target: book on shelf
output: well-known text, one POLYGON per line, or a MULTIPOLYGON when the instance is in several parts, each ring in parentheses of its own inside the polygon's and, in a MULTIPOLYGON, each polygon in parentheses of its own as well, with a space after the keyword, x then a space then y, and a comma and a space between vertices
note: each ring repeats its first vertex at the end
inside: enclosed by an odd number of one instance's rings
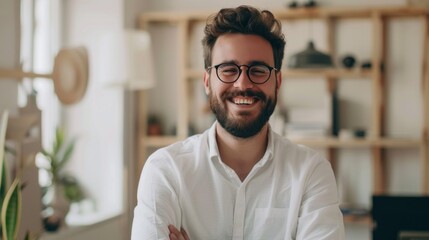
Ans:
POLYGON ((340 100, 338 96, 338 91, 339 90, 335 89, 332 94, 331 99, 331 132, 332 136, 336 136, 337 137, 339 136, 340 128, 340 100))
POLYGON ((324 137, 329 136, 329 128, 325 125, 318 124, 298 123, 286 123, 284 131, 284 135, 289 138, 305 138, 324 137))
POLYGON ((288 109, 288 121, 285 125, 284 130, 284 136, 292 138, 302 138, 321 137, 325 137, 330 135, 331 123, 331 109, 329 103, 327 107, 294 107, 288 109))

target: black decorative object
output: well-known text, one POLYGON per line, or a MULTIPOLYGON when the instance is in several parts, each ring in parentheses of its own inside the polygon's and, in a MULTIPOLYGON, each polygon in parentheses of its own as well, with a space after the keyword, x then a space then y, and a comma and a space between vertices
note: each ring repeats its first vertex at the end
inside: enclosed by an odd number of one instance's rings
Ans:
POLYGON ((356 60, 354 56, 350 55, 347 55, 342 58, 342 63, 345 68, 349 68, 349 69, 354 67, 356 62, 356 60))
POLYGON ((308 1, 304 3, 304 7, 308 8, 312 8, 317 6, 317 5, 316 1, 312 0, 308 0, 308 1))
POLYGON ((355 129, 354 133, 355 137, 360 138, 364 138, 366 135, 366 131, 365 129, 357 128, 359 129, 355 129))
POLYGON ((299 6, 297 1, 293 1, 289 3, 288 6, 290 8, 298 8, 299 6))
POLYGON ((287 4, 288 8, 294 9, 297 8, 301 7, 310 8, 317 7, 318 5, 316 1, 314 0, 309 0, 307 1, 301 5, 296 1, 292 1, 287 4))
POLYGON ((361 68, 364 69, 371 69, 372 67, 372 63, 369 61, 364 61, 363 63, 362 61, 361 68))
POLYGON ((288 63, 289 68, 324 68, 333 67, 333 63, 330 55, 328 55, 317 50, 316 49, 313 42, 311 41, 307 44, 307 48, 303 51, 295 54, 289 59, 289 65, 288 63))

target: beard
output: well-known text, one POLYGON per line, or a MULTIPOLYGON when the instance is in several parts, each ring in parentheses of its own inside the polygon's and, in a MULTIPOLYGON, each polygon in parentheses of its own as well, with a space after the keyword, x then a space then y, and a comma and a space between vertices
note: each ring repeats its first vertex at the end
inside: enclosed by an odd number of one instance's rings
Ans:
POLYGON ((234 136, 240 138, 248 138, 253 136, 260 132, 265 125, 267 123, 275 108, 277 100, 277 95, 274 93, 274 98, 270 98, 261 92, 256 92, 252 90, 240 91, 228 91, 222 94, 219 101, 213 94, 211 88, 208 96, 211 108, 221 126, 229 133, 234 136), (226 109, 226 102, 234 96, 239 96, 256 97, 261 104, 261 108, 260 111, 256 117, 252 119, 252 116, 248 113, 244 111, 239 114, 239 118, 228 116, 228 113, 226 109))

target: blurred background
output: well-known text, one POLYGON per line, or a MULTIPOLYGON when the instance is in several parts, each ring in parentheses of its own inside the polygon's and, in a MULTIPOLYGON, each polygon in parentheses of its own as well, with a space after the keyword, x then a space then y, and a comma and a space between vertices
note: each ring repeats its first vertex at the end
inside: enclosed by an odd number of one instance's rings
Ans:
POLYGON ((428 1, 384 0, 257 1, 157 0, 75 0, 71 1, 27 0, 1 0, 0 6, 0 112, 9 111, 9 127, 6 136, 6 162, 10 165, 10 182, 15 176, 28 181, 23 191, 23 206, 19 239, 29 230, 32 236, 44 239, 129 239, 132 215, 140 171, 148 155, 155 150, 195 133, 201 133, 213 123, 214 119, 207 106, 203 85, 202 32, 206 17, 222 8, 246 4, 273 11, 281 17, 287 44, 282 70, 284 79, 276 111, 271 120, 272 128, 296 142, 316 148, 330 160, 334 168, 345 218, 347 239, 372 239, 373 221, 371 217, 373 195, 425 195, 429 192, 428 97, 429 72, 428 61, 428 1), (316 67, 289 64, 307 49, 311 40, 316 52, 333 60, 316 67), (62 213, 57 213, 56 208, 58 189, 67 194, 62 213), (25 148, 28 138, 36 139, 30 151, 25 148), (63 49, 75 49, 64 54, 62 60, 59 54, 63 49), (58 170, 54 161, 63 162, 58 170))

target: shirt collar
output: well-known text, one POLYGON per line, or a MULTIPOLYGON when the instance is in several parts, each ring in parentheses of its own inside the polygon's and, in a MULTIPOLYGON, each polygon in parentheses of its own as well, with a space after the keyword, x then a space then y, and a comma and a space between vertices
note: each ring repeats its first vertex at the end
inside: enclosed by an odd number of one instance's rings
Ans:
MULTIPOLYGON (((216 127, 217 121, 215 121, 208 131, 209 156, 211 160, 215 159, 219 159, 220 161, 219 151, 216 139, 216 127)), ((268 143, 266 151, 264 155, 260 161, 255 165, 257 166, 261 166, 265 165, 266 162, 272 159, 273 154, 274 150, 274 146, 273 142, 274 138, 274 133, 269 125, 268 136, 268 143)))
POLYGON ((210 159, 212 159, 216 157, 219 157, 219 152, 217 143, 216 138, 216 127, 217 121, 215 121, 210 128, 208 132, 208 139, 209 151, 209 155, 210 159))

